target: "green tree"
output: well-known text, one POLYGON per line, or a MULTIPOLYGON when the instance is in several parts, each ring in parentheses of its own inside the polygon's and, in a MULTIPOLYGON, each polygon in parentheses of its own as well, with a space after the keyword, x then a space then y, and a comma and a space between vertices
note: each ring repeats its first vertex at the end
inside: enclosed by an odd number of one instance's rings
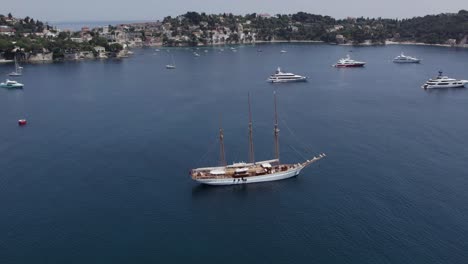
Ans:
POLYGON ((112 43, 114 44, 109 45, 109 51, 114 52, 118 52, 122 50, 123 50, 123 46, 121 44, 117 43, 112 43))
POLYGON ((0 39, 0 51, 3 52, 9 51, 13 49, 14 47, 14 46, 12 42, 5 39, 0 39))

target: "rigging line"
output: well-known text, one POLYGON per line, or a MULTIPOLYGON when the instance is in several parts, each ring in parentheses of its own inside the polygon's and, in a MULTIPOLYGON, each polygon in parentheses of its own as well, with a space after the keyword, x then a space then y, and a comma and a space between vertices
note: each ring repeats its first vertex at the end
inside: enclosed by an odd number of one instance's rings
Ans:
POLYGON ((209 147, 208 146, 208 150, 205 153, 205 154, 201 156, 201 157, 197 162, 197 164, 200 164, 202 160, 204 160, 208 155, 208 154, 212 152, 215 146, 218 142, 217 141, 219 140, 213 140, 209 147))
POLYGON ((288 144, 289 147, 299 155, 299 156, 305 160, 308 160, 308 158, 301 154, 297 149, 292 146, 293 145, 288 144))
POLYGON ((309 146, 299 139, 299 138, 290 127, 289 127, 284 119, 280 119, 280 120, 284 126, 292 136, 293 138, 299 142, 302 149, 307 153, 312 153, 311 149, 313 148, 309 145, 309 146))

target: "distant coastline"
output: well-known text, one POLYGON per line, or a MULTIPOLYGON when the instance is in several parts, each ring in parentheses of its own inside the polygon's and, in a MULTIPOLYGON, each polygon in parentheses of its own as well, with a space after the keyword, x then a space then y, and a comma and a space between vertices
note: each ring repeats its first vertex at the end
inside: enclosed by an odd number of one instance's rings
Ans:
POLYGON ((300 12, 293 14, 282 15, 256 14, 234 15, 229 13, 213 14, 190 12, 174 17, 168 16, 160 21, 77 21, 43 23, 30 17, 18 18, 10 14, 0 16, 0 59, 33 62, 92 59, 123 58, 131 56, 131 49, 137 47, 189 47, 260 44, 265 43, 323 43, 339 45, 371 46, 376 45, 418 45, 468 48, 468 33, 464 27, 468 22, 468 11, 461 10, 457 13, 445 13, 407 19, 357 18, 336 19, 331 17, 300 12))
POLYGON ((113 25, 113 26, 121 24, 146 23, 148 21, 140 20, 111 20, 107 21, 49 21, 48 24, 52 26, 62 30, 79 31, 84 27, 95 28, 113 25))

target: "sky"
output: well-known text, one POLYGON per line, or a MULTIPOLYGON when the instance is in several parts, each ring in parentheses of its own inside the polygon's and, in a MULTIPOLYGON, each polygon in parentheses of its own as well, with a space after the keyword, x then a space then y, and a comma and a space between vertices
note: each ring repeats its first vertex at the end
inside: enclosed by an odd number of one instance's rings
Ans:
POLYGON ((411 18, 410 17, 449 12, 454 13, 462 9, 468 10, 468 0, 389 0, 385 1, 375 0, 328 0, 324 1, 312 0, 196 0, 183 0, 79 0, 16 0, 3 2, 0 7, 0 13, 5 15, 10 12, 17 17, 29 16, 39 20, 51 22, 78 21, 146 21, 161 19, 169 15, 174 16, 182 14, 188 11, 193 11, 211 13, 224 13, 243 14, 250 13, 289 14, 301 11, 315 14, 328 15, 336 18, 357 17, 411 18))

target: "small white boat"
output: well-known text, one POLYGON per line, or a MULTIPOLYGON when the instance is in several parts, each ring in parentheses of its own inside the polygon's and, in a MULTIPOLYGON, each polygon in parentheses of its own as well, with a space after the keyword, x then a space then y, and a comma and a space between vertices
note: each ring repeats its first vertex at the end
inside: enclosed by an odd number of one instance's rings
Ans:
POLYGON ((468 80, 458 80, 441 75, 444 73, 441 71, 439 71, 439 75, 438 76, 427 81, 421 88, 426 89, 430 89, 451 88, 465 88, 468 83, 468 80))
POLYGON ((283 49, 279 52, 282 53, 287 53, 287 51, 283 49))
POLYGON ((13 60, 0 59, 0 63, 9 63, 13 62, 13 60))
POLYGON ((201 55, 196 52, 193 53, 195 57, 201 57, 199 56, 201 55))
POLYGON ((393 59, 393 62, 398 63, 419 63, 421 60, 417 58, 409 56, 404 55, 403 52, 401 54, 393 59))
POLYGON ((307 77, 291 73, 286 73, 281 71, 280 67, 278 67, 275 73, 270 76, 267 80, 267 82, 275 83, 279 83, 298 82, 305 82, 307 81, 307 77))
POLYGON ((160 52, 160 49, 155 49, 155 52, 160 52))
POLYGON ((20 83, 16 81, 12 81, 7 79, 6 82, 2 83, 0 83, 0 87, 5 88, 23 88, 24 84, 20 83))

